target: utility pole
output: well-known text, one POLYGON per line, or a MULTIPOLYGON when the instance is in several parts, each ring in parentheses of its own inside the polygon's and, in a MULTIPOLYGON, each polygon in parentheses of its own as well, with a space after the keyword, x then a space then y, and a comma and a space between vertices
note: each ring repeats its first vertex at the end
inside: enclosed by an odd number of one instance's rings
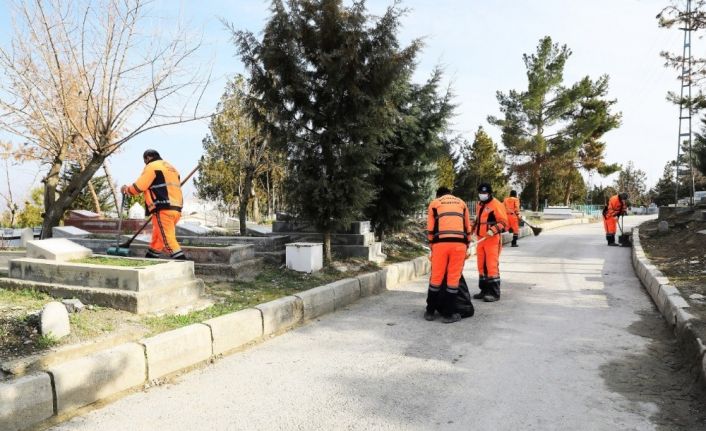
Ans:
POLYGON ((682 19, 684 26, 680 28, 684 33, 683 51, 680 81, 681 87, 679 105, 679 128, 677 152, 675 171, 675 198, 674 202, 676 207, 679 197, 679 186, 681 175, 687 174, 690 184, 690 205, 694 205, 695 183, 692 154, 692 67, 691 44, 692 20, 692 0, 687 0, 686 10, 683 14, 682 19), (684 146, 684 152, 688 152, 688 154, 682 154, 682 147, 684 146), (685 161, 683 156, 687 156, 685 161))

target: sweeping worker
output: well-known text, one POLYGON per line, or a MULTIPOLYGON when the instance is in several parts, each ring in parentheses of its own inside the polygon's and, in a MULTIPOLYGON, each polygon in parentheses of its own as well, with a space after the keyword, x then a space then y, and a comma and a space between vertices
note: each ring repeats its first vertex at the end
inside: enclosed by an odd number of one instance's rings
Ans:
POLYGON ((471 227, 468 208, 463 200, 453 196, 448 188, 440 187, 436 194, 436 199, 431 202, 428 208, 428 219, 427 223, 428 239, 431 245, 432 269, 429 284, 426 310, 424 316, 426 320, 433 320, 436 309, 440 308, 444 323, 451 323, 459 321, 462 317, 456 308, 459 285, 466 257, 467 249, 471 239, 471 227), (445 286, 442 291, 445 280, 445 286))
POLYGON ((482 299, 487 302, 494 302, 500 300, 500 281, 499 259, 502 246, 502 232, 508 228, 508 219, 504 205, 494 198, 491 185, 487 183, 481 183, 478 188, 479 201, 476 207, 476 216, 473 226, 473 234, 480 239, 476 249, 480 292, 472 297, 476 299, 482 299))
POLYGON ((185 260, 186 258, 176 238, 176 225, 180 218, 183 205, 183 197, 180 182, 179 172, 170 164, 162 159, 157 151, 151 149, 144 152, 143 157, 145 167, 139 178, 131 185, 122 185, 121 193, 133 196, 144 194, 147 214, 151 215, 152 233, 152 239, 146 254, 147 258, 159 258, 165 255, 170 259, 185 260))
POLYGON ((518 247, 517 240, 518 242, 519 235, 520 209, 521 211, 520 201, 515 190, 511 190, 510 196, 505 198, 503 202, 508 218, 509 231, 513 234, 511 245, 511 247, 518 247))
POLYGON ((608 246, 616 246, 620 245, 615 242, 615 238, 617 226, 617 221, 619 217, 627 214, 628 202, 628 193, 621 193, 613 196, 609 199, 608 204, 603 208, 604 227, 608 246))

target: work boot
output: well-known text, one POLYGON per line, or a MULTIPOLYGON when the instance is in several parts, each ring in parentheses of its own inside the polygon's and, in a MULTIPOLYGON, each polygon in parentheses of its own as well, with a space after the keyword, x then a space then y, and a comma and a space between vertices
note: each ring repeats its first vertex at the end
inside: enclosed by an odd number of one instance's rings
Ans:
POLYGON ((501 285, 501 281, 499 277, 498 277, 487 280, 487 288, 484 295, 483 300, 486 302, 494 302, 500 299, 501 293, 500 287, 501 285), (489 301, 489 297, 492 298, 489 301))
POLYGON ((511 243, 511 247, 518 247, 517 241, 518 239, 518 235, 513 235, 513 238, 511 243))
POLYGON ((462 318, 460 314, 458 313, 452 313, 452 314, 448 316, 444 316, 442 320, 443 323, 454 323, 460 321, 462 318))
POLYGON ((170 254, 170 259, 175 260, 187 260, 187 259, 184 253, 180 250, 181 251, 176 252, 171 255, 170 254))
POLYGON ((428 321, 432 321, 435 320, 435 313, 436 312, 432 311, 425 310, 424 315, 424 319, 428 321))
POLYGON ((154 259, 158 259, 161 258, 161 253, 153 251, 154 250, 148 249, 145 255, 146 258, 154 259))
POLYGON ((618 245, 615 243, 615 235, 613 234, 607 234, 606 237, 608 245, 609 246, 614 246, 618 245))
POLYGON ((479 275, 478 285, 480 292, 474 295, 473 296, 474 299, 483 299, 486 293, 487 287, 487 277, 481 275, 480 277, 479 275))

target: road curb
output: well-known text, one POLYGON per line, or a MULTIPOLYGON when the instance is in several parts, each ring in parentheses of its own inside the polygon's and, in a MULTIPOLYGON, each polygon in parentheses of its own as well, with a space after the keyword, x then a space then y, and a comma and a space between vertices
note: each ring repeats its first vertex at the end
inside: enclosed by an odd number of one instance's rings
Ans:
MULTIPOLYGON (((49 367, 31 375, 0 383, 0 429, 22 430, 35 427, 39 424, 56 422, 58 413, 61 419, 69 417, 80 408, 98 401, 110 399, 131 389, 142 387, 152 379, 190 369, 214 358, 239 351, 250 343, 276 336, 323 315, 344 308, 360 299, 394 289, 400 285, 430 272, 431 263, 426 255, 412 260, 389 265, 381 270, 328 284, 189 326, 162 333, 137 343, 132 342, 119 345, 49 367), (189 349, 196 342, 198 348, 189 349), (53 405, 50 412, 46 405, 53 405)), ((685 332, 692 317, 680 308, 672 313, 675 324, 685 332)), ((576 224, 589 223, 590 219, 572 219, 546 223, 541 226, 546 230, 576 224)), ((662 296, 665 303, 674 302, 674 293, 663 288, 662 296)), ((692 346, 702 354, 705 349, 701 340, 694 340, 692 346)), ((532 236, 532 230, 523 226, 519 237, 532 236)), ((512 235, 505 233, 503 243, 511 242, 512 235)))
POLYGON ((677 288, 670 284, 669 280, 647 257, 641 245, 639 234, 639 228, 635 227, 632 232, 632 262, 635 273, 670 327, 674 332, 677 339, 684 349, 687 356, 693 360, 693 366, 698 372, 702 386, 706 386, 706 345, 693 328, 698 319, 689 312, 690 307, 677 288))

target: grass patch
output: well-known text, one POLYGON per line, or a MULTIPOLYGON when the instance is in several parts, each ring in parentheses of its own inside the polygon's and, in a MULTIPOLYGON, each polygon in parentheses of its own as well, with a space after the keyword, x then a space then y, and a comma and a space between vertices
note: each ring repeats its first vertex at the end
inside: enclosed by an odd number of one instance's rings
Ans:
POLYGON ((140 259, 133 259, 114 257, 93 256, 91 257, 71 260, 70 263, 88 264, 109 266, 132 267, 152 266, 161 263, 165 261, 140 259))
POLYGON ((50 335, 41 335, 41 336, 37 338, 35 342, 37 347, 42 350, 50 348, 59 344, 59 340, 50 335))
POLYGON ((237 311, 335 281, 378 269, 375 264, 368 263, 346 271, 338 271, 334 268, 328 267, 318 273, 310 274, 305 274, 269 265, 252 281, 246 282, 218 282, 206 284, 206 293, 221 301, 208 308, 183 315, 177 315, 153 316, 144 318, 143 322, 148 328, 151 334, 162 332, 196 323, 225 314, 237 311))
POLYGON ((47 302, 53 300, 50 296, 42 292, 29 289, 15 290, 8 290, 0 288, 0 305, 8 305, 26 308, 40 308, 47 302))

